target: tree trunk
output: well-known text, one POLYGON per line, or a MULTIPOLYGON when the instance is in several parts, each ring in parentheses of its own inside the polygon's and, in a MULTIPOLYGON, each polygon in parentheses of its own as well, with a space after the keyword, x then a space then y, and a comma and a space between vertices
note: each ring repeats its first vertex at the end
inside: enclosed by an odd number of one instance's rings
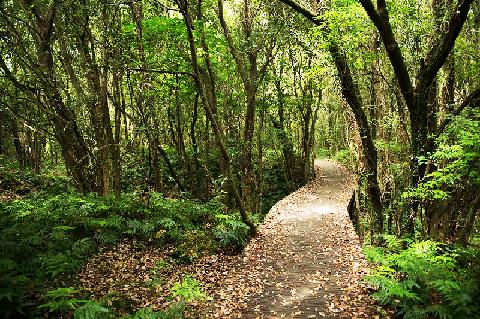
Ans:
POLYGON ((458 242, 464 245, 468 244, 468 240, 473 228, 476 216, 478 213, 480 209, 480 193, 478 193, 475 198, 473 202, 471 204, 468 212, 467 217, 458 237, 458 242))
POLYGON ((344 54, 338 51, 340 49, 334 44, 330 44, 329 48, 331 54, 334 59, 338 75, 340 77, 342 94, 348 103, 353 113, 358 126, 364 159, 367 172, 367 192, 371 202, 373 214, 371 220, 371 230, 372 234, 383 234, 383 205, 381 199, 381 194, 378 182, 377 165, 378 157, 377 152, 367 118, 363 109, 360 94, 357 86, 354 82, 344 54))
POLYGON ((116 68, 114 68, 113 73, 113 78, 112 82, 113 90, 114 117, 114 142, 112 156, 113 183, 113 187, 115 196, 119 197, 121 192, 121 154, 120 149, 121 127, 122 112, 121 111, 122 107, 121 103, 122 92, 119 83, 120 82, 119 75, 119 70, 116 68))
MULTIPOLYGON (((224 161, 228 184, 230 191, 234 198, 240 213, 242 220, 249 228, 252 236, 256 235, 256 227, 251 221, 246 210, 239 192, 238 191, 236 182, 232 171, 230 158, 224 143, 223 131, 219 124, 214 111, 216 108, 216 94, 210 78, 212 74, 205 71, 198 63, 197 50, 193 33, 193 22, 189 12, 187 0, 175 0, 179 7, 180 11, 184 18, 189 43, 191 59, 195 83, 202 99, 204 109, 212 127, 215 137, 216 142, 219 148, 224 161)), ((200 17, 201 4, 198 7, 200 17)), ((209 60, 207 54, 207 61, 209 60)))
MULTIPOLYGON (((365 158, 367 173, 367 191, 371 201, 373 213, 372 214, 372 223, 371 228, 373 233, 378 234, 383 234, 383 208, 377 174, 377 151, 373 141, 373 137, 363 107, 357 84, 354 81, 344 53, 343 53, 335 42, 328 43, 328 49, 334 61, 337 71, 337 75, 340 79, 342 96, 344 97, 353 113, 358 126, 361 140, 363 154, 365 158)), ((295 2, 290 0, 279 0, 288 5, 293 9, 301 14, 317 26, 322 26, 322 31, 329 35, 330 32, 328 25, 324 25, 320 19, 303 7, 295 2)))
POLYGON ((13 141, 16 153, 16 157, 18 162, 21 169, 25 169, 26 167, 26 161, 25 157, 26 157, 24 149, 22 145, 22 144, 18 130, 18 126, 16 121, 12 120, 10 125, 10 129, 13 137, 13 141))
POLYGON ((277 111, 278 117, 278 121, 273 119, 273 124, 274 128, 278 131, 277 135, 279 139, 282 146, 282 152, 284 160, 285 179, 287 183, 293 190, 293 183, 294 179, 293 175, 294 163, 294 158, 293 145, 291 141, 285 128, 285 103, 283 90, 281 86, 281 79, 283 75, 283 67, 281 67, 279 71, 279 75, 276 75, 275 84, 277 96, 278 109, 277 111))

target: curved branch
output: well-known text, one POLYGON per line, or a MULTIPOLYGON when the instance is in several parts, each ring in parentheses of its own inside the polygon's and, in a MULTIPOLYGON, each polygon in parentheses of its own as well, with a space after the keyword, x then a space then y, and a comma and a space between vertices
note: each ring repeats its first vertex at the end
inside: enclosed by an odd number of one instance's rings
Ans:
POLYGON ((218 0, 218 10, 217 12, 222 29, 230 52, 236 64, 239 73, 242 79, 243 83, 248 83, 249 81, 248 73, 244 66, 246 65, 243 59, 238 53, 233 42, 232 36, 227 24, 224 18, 224 14, 223 1, 225 0, 218 0))
POLYGON ((442 134, 445 130, 448 125, 450 125, 453 120, 454 117, 459 115, 464 109, 470 106, 477 107, 475 108, 480 107, 480 87, 476 89, 469 95, 465 99, 454 111, 449 114, 450 117, 446 119, 445 120, 438 128, 436 137, 438 138, 440 134, 442 134))
POLYGON ((444 64, 454 45, 456 40, 459 35, 467 17, 471 4, 474 0, 459 0, 454 12, 451 17, 448 25, 448 29, 445 33, 442 38, 437 41, 425 57, 425 68, 422 70, 417 88, 426 88, 430 86, 437 73, 444 64))
POLYGON ((393 68, 400 88, 403 96, 409 109, 413 108, 414 100, 414 88, 402 53, 394 35, 389 19, 388 11, 386 7, 385 1, 378 1, 378 11, 374 6, 371 0, 359 0, 359 1, 366 12, 377 29, 382 39, 386 51, 393 68))
POLYGON ((316 15, 312 12, 300 4, 293 0, 278 0, 281 2, 287 5, 293 9, 295 11, 299 13, 316 25, 318 26, 321 25, 322 21, 319 16, 316 15))
POLYGON ((10 70, 6 64, 6 63, 2 56, 0 54, 0 68, 3 72, 4 73, 6 78, 10 80, 14 86, 21 90, 23 92, 30 91, 28 92, 35 93, 38 89, 31 87, 19 82, 17 79, 10 70))
POLYGON ((192 77, 193 77, 193 74, 189 72, 184 71, 180 71, 162 70, 151 69, 139 68, 130 68, 131 71, 136 71, 140 72, 153 73, 163 74, 178 75, 186 75, 192 77))

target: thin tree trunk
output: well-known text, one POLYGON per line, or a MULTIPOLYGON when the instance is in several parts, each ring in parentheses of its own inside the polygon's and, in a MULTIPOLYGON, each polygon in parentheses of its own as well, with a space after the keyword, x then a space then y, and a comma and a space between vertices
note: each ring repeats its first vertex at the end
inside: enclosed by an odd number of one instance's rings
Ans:
MULTIPOLYGON (((383 205, 381 199, 381 194, 378 182, 377 165, 378 157, 371 130, 368 124, 368 121, 364 111, 359 90, 357 85, 354 81, 344 53, 343 53, 335 42, 328 43, 328 49, 334 61, 337 71, 337 75, 340 79, 342 96, 344 97, 353 113, 359 128, 363 154, 365 158, 367 171, 367 191, 371 201, 373 213, 372 216, 372 234, 383 234, 383 205)), ((280 0, 302 15, 316 25, 321 26, 324 33, 330 34, 329 28, 314 14, 292 0, 280 0)))
POLYGON ((198 154, 198 147, 195 130, 197 121, 198 119, 198 110, 199 94, 197 93, 194 101, 192 118, 190 128, 190 137, 192 145, 193 151, 193 157, 196 171, 200 170, 200 162, 198 154))
POLYGON ((10 129, 13 137, 13 141, 16 153, 17 160, 19 164, 20 168, 25 169, 26 167, 25 153, 22 144, 18 130, 18 126, 16 121, 12 120, 10 125, 10 129))
POLYGON ((122 116, 121 107, 122 109, 121 100, 122 96, 121 89, 119 83, 120 82, 119 75, 119 70, 116 68, 114 68, 113 73, 113 78, 112 82, 113 90, 114 116, 114 126, 115 130, 114 137, 114 150, 112 153, 112 159, 113 181, 113 187, 115 196, 119 197, 121 192, 121 166, 120 149, 121 127, 121 120, 122 116))
POLYGON ((294 157, 293 146, 288 134, 285 129, 285 107, 284 94, 282 89, 280 80, 283 75, 283 67, 280 67, 279 74, 275 81, 275 85, 277 93, 278 109, 277 113, 278 115, 278 122, 276 121, 273 122, 274 128, 279 131, 278 135, 282 146, 282 151, 284 159, 285 173, 285 179, 288 184, 293 184, 293 175, 294 157))
POLYGON ((470 206, 467 217, 458 237, 458 242, 464 245, 468 244, 468 240, 473 228, 475 220, 477 214, 480 209, 480 193, 478 193, 473 201, 470 206))
POLYGON ((233 195, 243 221, 249 228, 252 236, 256 235, 256 227, 251 221, 246 210, 239 192, 238 191, 234 176, 232 171, 230 158, 224 143, 223 131, 219 125, 216 116, 213 111, 216 107, 216 93, 208 79, 209 78, 206 72, 199 66, 194 36, 193 35, 193 24, 189 12, 187 0, 176 0, 185 22, 189 44, 195 83, 202 99, 204 109, 212 126, 216 142, 219 148, 225 163, 225 167, 227 179, 231 194, 233 195))

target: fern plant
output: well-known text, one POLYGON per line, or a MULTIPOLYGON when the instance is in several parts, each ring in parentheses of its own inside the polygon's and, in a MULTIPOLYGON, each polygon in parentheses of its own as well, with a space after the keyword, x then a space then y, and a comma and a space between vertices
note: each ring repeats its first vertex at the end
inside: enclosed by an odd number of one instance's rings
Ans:
POLYGON ((179 297, 182 301, 189 302, 196 300, 207 300, 211 299, 203 290, 200 283, 194 278, 190 275, 186 275, 181 282, 176 282, 173 286, 170 291, 173 298, 179 297))
POLYGON ((378 264, 371 274, 364 277, 367 282, 378 290, 372 295, 382 304, 395 308, 397 312, 406 318, 417 319, 434 317, 444 319, 462 319, 475 318, 480 315, 479 298, 480 293, 478 277, 478 273, 471 269, 461 268, 458 261, 462 253, 457 249, 450 249, 443 244, 430 241, 425 241, 417 243, 413 243, 406 250, 400 250, 395 242, 385 248, 378 248, 365 247, 365 255, 369 260, 378 264))
POLYGON ((71 287, 66 287, 64 288, 58 288, 47 292, 46 296, 49 301, 46 303, 39 306, 40 309, 45 308, 50 312, 56 312, 74 310, 79 307, 79 306, 88 302, 88 300, 75 298, 74 296, 81 292, 71 287))
POLYGON ((130 315, 121 319, 180 319, 184 318, 183 314, 186 306, 184 302, 180 301, 171 305, 170 307, 165 310, 159 311, 154 311, 150 308, 141 309, 130 315))
POLYGON ((214 230, 214 235, 217 240, 222 248, 228 251, 238 252, 245 246, 247 242, 249 237, 248 233, 249 229, 247 225, 238 219, 230 215, 219 214, 215 216, 218 221, 218 223, 214 230))
POLYGON ((40 266, 39 273, 41 276, 56 277, 62 274, 72 273, 78 270, 81 265, 80 261, 68 251, 64 253, 49 253, 41 255, 39 257, 40 266))
POLYGON ((108 309, 104 307, 99 303, 95 301, 87 301, 81 306, 76 309, 74 313, 74 319, 101 319, 112 318, 111 313, 108 309))

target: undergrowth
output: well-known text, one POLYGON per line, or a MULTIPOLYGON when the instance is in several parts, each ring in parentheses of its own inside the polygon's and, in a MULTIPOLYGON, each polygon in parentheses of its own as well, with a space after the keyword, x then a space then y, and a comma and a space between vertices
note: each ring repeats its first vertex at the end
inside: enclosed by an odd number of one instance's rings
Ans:
POLYGON ((386 247, 379 247, 365 246, 364 251, 367 259, 377 265, 370 275, 365 276, 365 280, 376 289, 373 295, 380 303, 394 309, 398 315, 406 319, 436 318, 445 319, 467 319, 480 317, 480 270, 479 249, 456 246, 430 241, 404 243, 393 236, 386 236, 386 247), (406 243, 408 248, 401 249, 406 243))
MULTIPOLYGON (((102 313, 102 309, 89 303, 88 296, 84 299, 75 299, 57 294, 71 294, 71 290, 55 290, 59 287, 75 286, 75 274, 100 247, 112 246, 124 238, 133 238, 147 245, 173 245, 175 249, 172 257, 178 261, 188 263, 203 255, 212 253, 222 250, 227 252, 236 251, 247 243, 248 235, 247 229, 236 214, 223 215, 224 207, 222 203, 216 200, 204 203, 188 199, 167 199, 156 193, 152 193, 147 207, 141 196, 134 194, 124 195, 120 197, 82 196, 75 193, 65 192, 57 195, 50 196, 35 193, 22 199, 0 202, 0 313, 6 318, 32 317, 47 313, 53 314, 79 308, 86 312, 96 311, 102 313), (49 304, 50 300, 56 296, 67 304, 49 304)), ((134 318, 151 318, 146 314, 134 318)))
POLYGON ((186 275, 181 282, 175 283, 170 291, 170 298, 173 301, 167 309, 161 310, 153 310, 149 307, 137 310, 130 314, 125 316, 116 314, 107 304, 107 300, 100 300, 78 299, 77 297, 80 291, 70 288, 60 288, 46 292, 47 302, 40 306, 39 308, 47 309, 49 313, 53 313, 59 316, 64 316, 71 317, 72 313, 74 319, 113 319, 117 318, 124 319, 177 319, 190 318, 186 313, 188 303, 194 301, 210 300, 211 299, 203 290, 200 283, 190 275, 186 275))
MULTIPOLYGON (((132 167, 127 166, 123 172, 127 183, 122 185, 122 195, 118 197, 92 195, 84 196, 75 192, 61 165, 50 165, 37 174, 20 168, 13 163, 0 160, 0 318, 70 317, 79 318, 114 318, 115 308, 90 299, 89 294, 81 290, 76 274, 99 249, 111 247, 126 238, 132 238, 140 246, 156 245, 173 247, 170 258, 176 263, 190 263, 205 255, 219 252, 235 254, 241 251, 249 239, 248 227, 242 222, 239 214, 227 209, 228 200, 223 192, 212 194, 213 199, 207 202, 190 199, 191 194, 176 194, 177 199, 166 198, 161 193, 150 193, 147 201, 142 192, 142 168, 137 158, 131 158, 132 167)), ((283 172, 282 153, 274 152, 265 157, 260 214, 250 216, 257 225, 273 204, 304 182, 300 180, 287 182, 283 172)), ((142 309, 128 318, 178 318, 173 314, 183 307, 181 301, 165 312, 157 312, 150 309, 142 309)), ((173 293, 184 293, 182 282, 173 293)), ((224 178, 212 168, 220 183, 224 178)), ((296 168, 294 175, 299 176, 296 168)))

